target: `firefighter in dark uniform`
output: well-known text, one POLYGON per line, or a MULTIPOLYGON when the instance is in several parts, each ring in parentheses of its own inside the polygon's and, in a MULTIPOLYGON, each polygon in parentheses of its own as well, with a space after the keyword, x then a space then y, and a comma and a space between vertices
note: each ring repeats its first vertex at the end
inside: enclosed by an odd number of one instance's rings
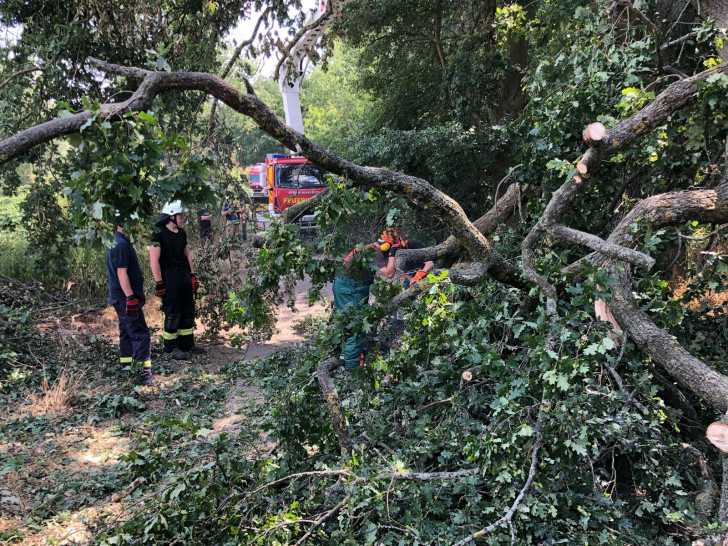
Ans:
POLYGON ((154 379, 152 371, 150 333, 143 314, 144 296, 144 282, 137 255, 121 225, 117 225, 115 236, 115 245, 107 251, 107 276, 109 288, 108 302, 114 307, 118 316, 120 365, 123 371, 131 370, 133 366, 138 368, 138 384, 145 386, 153 386, 154 379))
POLYGON ((213 230, 212 229, 211 214, 205 206, 197 211, 199 222, 199 230, 200 246, 204 247, 208 245, 212 239, 213 230))
MULTIPOLYGON (((357 310, 368 303, 370 287, 374 279, 374 273, 364 267, 355 265, 355 258, 360 249, 356 248, 343 260, 343 268, 336 276, 333 283, 334 311, 340 311, 349 306, 353 306, 357 310)), ((365 341, 363 336, 354 334, 347 339, 342 354, 345 364, 345 369, 350 372, 363 365, 365 353, 364 349, 365 341)))
POLYGON ((182 226, 186 217, 187 208, 182 205, 180 200, 165 205, 159 218, 154 224, 157 228, 153 234, 149 249, 151 269, 156 283, 155 294, 162 299, 164 351, 177 360, 189 360, 189 354, 205 354, 206 350, 194 344, 195 310, 194 295, 199 285, 195 275, 192 257, 185 232, 182 226))
MULTIPOLYGON (((415 239, 411 239, 403 240, 393 228, 387 228, 382 233, 379 238, 377 243, 373 243, 370 246, 379 250, 383 254, 386 259, 386 265, 380 269, 381 274, 390 280, 394 277, 396 270, 396 254, 399 249, 420 249, 425 247, 421 242, 415 239)), ((430 270, 434 267, 434 261, 427 261, 417 264, 404 273, 403 285, 405 289, 409 288, 410 284, 425 278, 430 270)))

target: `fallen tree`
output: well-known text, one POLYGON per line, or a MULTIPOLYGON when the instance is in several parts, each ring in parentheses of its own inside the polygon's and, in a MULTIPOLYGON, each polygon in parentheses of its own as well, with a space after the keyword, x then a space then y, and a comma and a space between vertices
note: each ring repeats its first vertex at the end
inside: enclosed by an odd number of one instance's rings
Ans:
MULTIPOLYGON (((584 133, 589 149, 575 163, 575 173, 556 191, 522 243, 522 269, 497 251, 490 236, 498 221, 506 221, 526 193, 513 184, 488 214, 473 223, 459 204, 425 180, 384 169, 357 165, 318 146, 280 121, 268 107, 253 94, 242 92, 219 77, 200 73, 159 72, 115 65, 89 58, 89 66, 109 74, 142 81, 127 101, 100 105, 100 121, 112 123, 121 120, 126 113, 146 111, 161 93, 201 91, 254 120, 258 126, 288 148, 300 150, 303 155, 332 173, 345 177, 360 189, 378 188, 395 193, 441 219, 452 236, 436 247, 401 254, 401 262, 428 257, 451 261, 460 255, 473 264, 469 271, 449 271, 448 279, 457 284, 476 286, 487 278, 522 291, 536 286, 546 298, 546 315, 552 327, 559 322, 558 304, 559 298, 556 285, 537 269, 536 247, 544 236, 564 244, 584 246, 599 253, 592 260, 610 260, 610 275, 614 281, 614 299, 610 305, 618 322, 629 337, 679 383, 720 413, 728 411, 728 380, 685 350, 663 329, 656 326, 645 313, 639 310, 632 296, 631 265, 649 271, 656 259, 634 248, 633 227, 679 225, 689 220, 717 224, 728 222, 728 178, 724 175, 718 187, 655 195, 639 203, 606 238, 573 229, 563 224, 563 218, 576 195, 594 181, 599 167, 610 157, 624 150, 680 110, 696 100, 699 83, 728 71, 725 64, 673 83, 637 113, 608 130, 600 125, 590 125, 584 133)), ((55 138, 79 132, 92 119, 90 110, 34 126, 0 142, 0 163, 5 163, 55 138)), ((505 523, 511 525, 516 509, 533 484, 538 468, 538 452, 542 444, 543 416, 551 405, 545 396, 533 427, 536 431, 526 480, 508 512, 491 525, 461 540, 463 544, 505 523)), ((344 414, 329 375, 339 361, 327 357, 319 367, 318 378, 325 393, 342 453, 348 456, 354 450, 344 414)), ((383 316, 428 292, 436 284, 424 281, 374 309, 374 313, 383 316)), ((559 333, 553 328, 547 333, 546 352, 555 350, 559 333)), ((309 530, 317 529, 325 520, 317 520, 309 530)), ((330 513, 328 518, 341 508, 338 504, 330 513)), ((295 219, 302 207, 287 219, 295 219)))

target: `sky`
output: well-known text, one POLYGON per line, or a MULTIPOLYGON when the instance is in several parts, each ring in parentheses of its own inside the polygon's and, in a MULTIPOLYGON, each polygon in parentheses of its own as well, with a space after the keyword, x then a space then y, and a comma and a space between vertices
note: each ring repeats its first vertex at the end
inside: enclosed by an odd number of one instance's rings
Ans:
MULTIPOLYGON (((256 23, 261 12, 255 11, 246 19, 240 22, 228 35, 227 41, 231 46, 234 39, 237 44, 250 38, 256 23)), ((277 58, 265 58, 261 59, 260 67, 261 73, 267 76, 272 76, 273 71, 277 63, 277 58)), ((319 0, 302 0, 302 10, 312 11, 317 8, 319 4, 319 0)), ((275 23, 274 25, 275 29, 281 30, 275 23)), ((281 36, 285 36, 285 32, 280 32, 281 36)))

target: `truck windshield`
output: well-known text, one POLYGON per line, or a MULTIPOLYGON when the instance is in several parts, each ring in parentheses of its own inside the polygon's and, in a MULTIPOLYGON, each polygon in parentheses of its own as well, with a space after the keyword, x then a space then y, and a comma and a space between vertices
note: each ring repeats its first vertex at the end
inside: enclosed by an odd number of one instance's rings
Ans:
POLYGON ((249 182, 252 183, 260 183, 260 175, 257 173, 252 173, 252 171, 249 175, 249 182))
POLYGON ((301 188, 318 188, 325 187, 324 175, 324 171, 317 166, 309 163, 303 164, 282 164, 276 165, 275 172, 275 183, 276 187, 292 189, 301 188))

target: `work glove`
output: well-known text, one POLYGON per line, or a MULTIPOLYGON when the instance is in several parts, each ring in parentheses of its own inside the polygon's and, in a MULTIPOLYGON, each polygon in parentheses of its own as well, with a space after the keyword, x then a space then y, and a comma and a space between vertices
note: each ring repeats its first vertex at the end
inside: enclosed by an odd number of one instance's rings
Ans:
POLYGON ((139 302, 135 295, 131 294, 133 295, 128 296, 126 300, 126 316, 135 316, 139 315, 140 307, 139 302))
POLYGON ((421 280, 427 277, 427 273, 425 270, 421 269, 413 277, 411 282, 416 282, 421 280))
POLYGON ((161 298, 166 296, 166 285, 164 281, 159 281, 157 282, 156 283, 155 290, 155 294, 156 296, 161 298))
POLYGON ((196 277, 195 273, 191 273, 190 275, 192 288, 193 292, 196 292, 200 284, 196 277))

